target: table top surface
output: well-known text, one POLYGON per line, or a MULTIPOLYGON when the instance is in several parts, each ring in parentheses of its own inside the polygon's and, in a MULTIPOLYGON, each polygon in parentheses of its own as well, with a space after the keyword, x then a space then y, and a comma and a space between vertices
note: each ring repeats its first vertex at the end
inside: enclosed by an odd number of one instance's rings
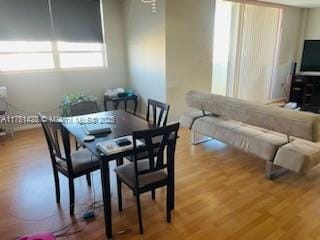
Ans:
POLYGON ((72 135, 92 153, 100 159, 108 160, 112 160, 121 157, 131 155, 133 152, 133 150, 129 150, 124 152, 114 154, 106 155, 102 154, 98 149, 96 145, 100 142, 113 139, 124 136, 131 135, 135 131, 144 130, 153 128, 153 126, 145 120, 126 112, 122 110, 116 110, 112 111, 102 112, 92 114, 70 117, 72 118, 64 118, 63 125, 69 132, 72 135), (83 123, 100 124, 111 129, 111 133, 107 133, 96 135, 95 141, 89 142, 84 142, 83 139, 87 135, 82 125, 83 123), (110 122, 110 120, 114 120, 114 122, 110 122))

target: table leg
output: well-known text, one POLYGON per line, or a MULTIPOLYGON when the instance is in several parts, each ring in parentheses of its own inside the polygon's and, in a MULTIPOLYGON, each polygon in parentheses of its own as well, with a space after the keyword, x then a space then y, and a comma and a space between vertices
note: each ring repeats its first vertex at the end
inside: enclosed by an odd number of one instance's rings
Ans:
POLYGON ((106 235, 108 239, 112 239, 112 224, 111 205, 110 182, 109 163, 101 160, 100 162, 101 176, 102 186, 102 190, 103 196, 105 225, 106 235))
POLYGON ((137 99, 134 99, 134 115, 136 115, 136 112, 138 103, 137 99))
POLYGON ((119 105, 119 102, 117 101, 113 101, 113 104, 114 110, 117 110, 119 105))
POLYGON ((172 207, 171 205, 172 209, 171 207, 172 211, 175 207, 175 162, 174 151, 173 149, 172 160, 173 158, 172 169, 173 174, 172 179, 172 207))
POLYGON ((175 206, 175 148, 174 144, 169 144, 168 147, 169 156, 170 160, 170 173, 169 173, 171 177, 170 178, 171 180, 169 184, 171 185, 170 187, 171 191, 170 198, 171 206, 171 210, 174 210, 175 206))
POLYGON ((104 100, 104 105, 105 111, 109 111, 107 109, 107 100, 104 100))
POLYGON ((125 108, 126 113, 127 111, 127 100, 125 100, 124 102, 125 108))

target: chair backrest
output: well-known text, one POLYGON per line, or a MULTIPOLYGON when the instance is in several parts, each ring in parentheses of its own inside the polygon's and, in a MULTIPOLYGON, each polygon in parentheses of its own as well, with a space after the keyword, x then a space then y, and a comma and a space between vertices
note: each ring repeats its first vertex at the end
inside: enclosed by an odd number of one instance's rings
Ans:
POLYGON ((167 169, 168 175, 173 174, 174 155, 175 153, 176 141, 178 137, 179 123, 174 124, 158 128, 133 132, 133 143, 135 151, 134 158, 134 164, 136 180, 136 187, 139 186, 139 176, 158 171, 165 169, 167 169), (140 150, 146 151, 147 153, 146 157, 149 161, 149 169, 138 170, 138 165, 139 157, 138 159, 139 150, 137 146, 137 140, 143 141, 144 145, 140 150))
POLYGON ((71 105, 70 106, 70 112, 72 116, 86 115, 87 114, 95 113, 99 112, 98 106, 96 101, 83 101, 75 103, 71 105))
POLYGON ((150 116, 151 114, 151 108, 152 110, 152 122, 154 126, 159 127, 166 126, 167 122, 168 115, 170 106, 168 104, 157 101, 152 99, 148 99, 147 114, 146 118, 149 123, 151 120, 150 116))
POLYGON ((52 163, 53 164, 55 165, 56 163, 57 158, 61 160, 66 161, 67 163, 68 172, 72 173, 72 164, 70 154, 70 143, 69 134, 67 130, 62 126, 61 122, 53 121, 51 120, 47 117, 40 113, 38 113, 39 120, 41 124, 46 138, 52 163), (59 146, 62 140, 63 149, 59 146))

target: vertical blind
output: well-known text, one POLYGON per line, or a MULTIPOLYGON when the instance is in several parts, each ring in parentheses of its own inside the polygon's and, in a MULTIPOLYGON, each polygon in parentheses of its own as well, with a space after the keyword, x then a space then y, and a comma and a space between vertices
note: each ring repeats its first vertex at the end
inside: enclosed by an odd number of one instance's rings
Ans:
POLYGON ((72 42, 103 42, 100 6, 100 0, 0 0, 0 41, 51 41, 56 40, 72 42))
POLYGON ((239 49, 239 74, 237 80, 236 78, 238 88, 236 92, 237 97, 258 102, 267 102, 269 98, 270 85, 273 77, 274 63, 275 58, 278 34, 278 28, 279 18, 281 13, 280 9, 268 7, 245 4, 243 7, 243 22, 242 33, 240 34, 241 40, 241 45, 239 49))

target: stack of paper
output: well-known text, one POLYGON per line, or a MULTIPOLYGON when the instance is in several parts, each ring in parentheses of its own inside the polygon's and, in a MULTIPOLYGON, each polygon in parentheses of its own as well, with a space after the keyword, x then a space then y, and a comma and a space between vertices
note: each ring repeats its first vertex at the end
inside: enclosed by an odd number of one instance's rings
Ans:
MULTIPOLYGON (((98 143, 97 144, 98 149, 105 154, 107 154, 107 155, 121 152, 133 149, 133 140, 132 136, 126 136, 122 137, 98 143), (116 142, 122 139, 127 139, 132 143, 129 145, 119 147, 116 142)), ((142 141, 138 140, 136 142, 136 146, 139 147, 139 146, 143 146, 144 144, 142 141)))

